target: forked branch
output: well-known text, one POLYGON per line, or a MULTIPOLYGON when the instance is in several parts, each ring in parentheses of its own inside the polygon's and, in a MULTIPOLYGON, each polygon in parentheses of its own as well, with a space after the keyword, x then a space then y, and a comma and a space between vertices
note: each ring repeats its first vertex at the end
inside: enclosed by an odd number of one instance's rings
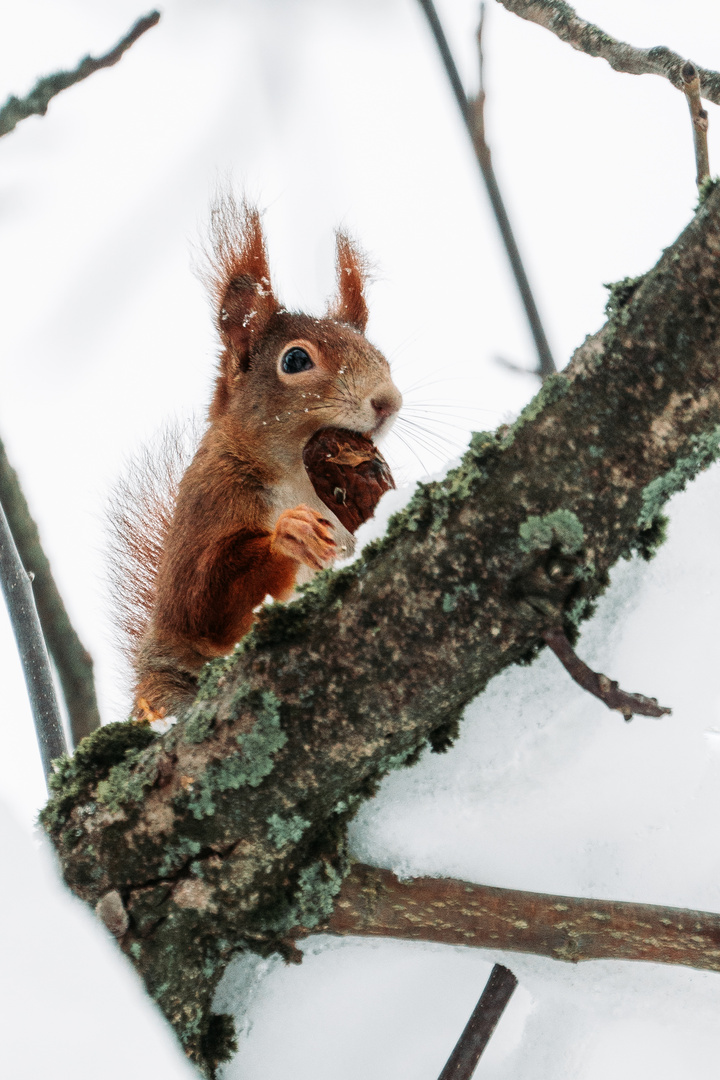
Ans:
MULTIPOLYGON (((573 8, 562 0, 498 0, 504 7, 520 17, 544 27, 577 50, 606 60, 615 71, 633 74, 654 74, 667 78, 677 89, 686 92, 682 69, 687 60, 663 45, 645 49, 637 48, 616 39, 597 26, 581 18, 573 8)), ((700 96, 720 105, 720 73, 698 66, 700 96)))
POLYGON ((597 26, 579 17, 573 8, 562 0, 498 0, 506 9, 549 30, 574 48, 591 56, 604 58, 615 71, 633 74, 656 74, 665 78, 686 95, 692 121, 697 173, 697 188, 710 176, 707 139, 708 115, 701 102, 702 97, 720 105, 720 73, 698 67, 663 45, 642 50, 615 39, 597 26))

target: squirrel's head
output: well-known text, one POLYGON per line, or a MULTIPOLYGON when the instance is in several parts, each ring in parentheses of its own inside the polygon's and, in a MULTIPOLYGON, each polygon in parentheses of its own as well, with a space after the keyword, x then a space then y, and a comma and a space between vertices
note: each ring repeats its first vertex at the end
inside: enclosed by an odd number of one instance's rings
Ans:
POLYGON ((366 270, 363 256, 344 233, 337 234, 337 294, 323 319, 284 310, 273 291, 258 210, 225 196, 213 209, 211 271, 207 276, 217 313, 217 323, 223 347, 209 418, 214 423, 224 418, 254 432, 270 427, 273 444, 287 442, 289 451, 300 452, 308 440, 319 429, 332 426, 358 432, 376 439, 388 430, 403 401, 393 382, 386 359, 364 336, 368 313, 364 292, 366 270))

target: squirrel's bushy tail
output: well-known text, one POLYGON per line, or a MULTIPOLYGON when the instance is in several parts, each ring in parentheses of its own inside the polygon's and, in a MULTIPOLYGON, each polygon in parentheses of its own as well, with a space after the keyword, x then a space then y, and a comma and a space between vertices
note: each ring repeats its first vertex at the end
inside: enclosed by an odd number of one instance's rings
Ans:
POLYGON ((157 576, 173 514, 179 483, 194 453, 200 434, 195 423, 178 423, 164 429, 134 456, 111 492, 107 508, 108 558, 108 578, 111 612, 117 643, 130 666, 135 669, 139 644, 146 630, 154 605, 157 576))

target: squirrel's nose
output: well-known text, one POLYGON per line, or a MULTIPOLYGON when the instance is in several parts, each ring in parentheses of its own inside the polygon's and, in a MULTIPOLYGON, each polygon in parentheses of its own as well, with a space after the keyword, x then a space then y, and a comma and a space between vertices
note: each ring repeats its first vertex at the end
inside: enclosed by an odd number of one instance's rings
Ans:
POLYGON ((379 420, 384 420, 395 414, 398 411, 400 404, 396 397, 392 397, 388 395, 383 395, 371 398, 371 405, 377 414, 379 420))

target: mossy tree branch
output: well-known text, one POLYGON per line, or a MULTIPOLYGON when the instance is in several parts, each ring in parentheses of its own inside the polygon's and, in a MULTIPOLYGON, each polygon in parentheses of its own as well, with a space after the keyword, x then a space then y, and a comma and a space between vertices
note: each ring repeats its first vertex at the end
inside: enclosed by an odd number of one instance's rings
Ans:
POLYGON ((543 646, 543 630, 561 625, 571 641, 608 581, 608 571, 617 560, 638 550, 647 557, 663 535, 663 502, 717 456, 720 446, 720 190, 711 190, 685 232, 643 279, 623 282, 611 293, 608 323, 578 349, 567 371, 550 378, 513 427, 475 435, 462 464, 443 481, 422 487, 377 543, 349 568, 320 575, 295 604, 268 607, 232 658, 208 667, 195 703, 175 727, 161 738, 135 725, 112 725, 92 735, 57 775, 57 793, 43 815, 71 889, 106 916, 192 1057, 207 1070, 219 1054, 208 1009, 226 961, 240 948, 292 951, 292 934, 320 925, 329 917, 348 868, 344 844, 346 821, 388 770, 412 763, 428 742, 437 750, 449 745, 465 707, 505 666, 531 660, 543 646))

